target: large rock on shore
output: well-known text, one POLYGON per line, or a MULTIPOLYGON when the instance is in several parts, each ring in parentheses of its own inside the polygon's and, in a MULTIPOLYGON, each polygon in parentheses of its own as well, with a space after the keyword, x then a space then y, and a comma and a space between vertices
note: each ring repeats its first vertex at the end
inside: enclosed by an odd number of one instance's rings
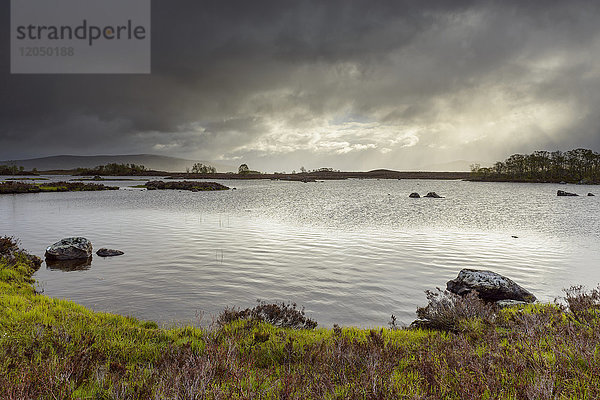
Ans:
POLYGON ((479 297, 483 300, 493 302, 504 300, 513 300, 532 303, 537 298, 530 292, 520 286, 508 278, 494 272, 483 270, 464 269, 459 272, 458 277, 447 282, 447 290, 458 295, 465 295, 473 291, 477 291, 479 297))
POLYGON ((81 237, 72 237, 60 240, 47 248, 45 254, 45 258, 52 260, 69 260, 86 259, 92 256, 92 244, 88 239, 81 237))

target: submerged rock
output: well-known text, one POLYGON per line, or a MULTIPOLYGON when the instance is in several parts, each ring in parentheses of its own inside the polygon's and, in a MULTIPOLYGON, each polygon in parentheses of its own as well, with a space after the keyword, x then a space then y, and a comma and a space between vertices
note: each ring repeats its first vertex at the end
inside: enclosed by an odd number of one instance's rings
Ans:
POLYGON ((533 294, 520 286, 508 278, 494 272, 483 270, 464 269, 459 272, 458 277, 447 282, 447 290, 458 295, 465 295, 473 291, 477 291, 479 298, 486 301, 513 300, 527 302, 533 302, 537 299, 533 294))
POLYGON ((596 196, 592 193, 588 193, 587 196, 592 196, 590 197, 596 196))
POLYGON ((557 191, 557 196, 578 196, 577 194, 560 190, 557 191))
POLYGON ((45 258, 52 260, 65 260, 86 259, 91 257, 92 253, 92 244, 88 239, 81 237, 73 237, 60 240, 47 248, 45 254, 45 258))
POLYGON ((111 249, 101 248, 96 253, 98 256, 103 257, 109 257, 123 255, 124 253, 123 251, 111 249))
POLYGON ((414 192, 410 194, 409 197, 410 198, 420 198, 420 197, 419 193, 414 192))
POLYGON ((435 192, 429 192, 423 197, 430 198, 442 198, 444 197, 440 196, 435 192))

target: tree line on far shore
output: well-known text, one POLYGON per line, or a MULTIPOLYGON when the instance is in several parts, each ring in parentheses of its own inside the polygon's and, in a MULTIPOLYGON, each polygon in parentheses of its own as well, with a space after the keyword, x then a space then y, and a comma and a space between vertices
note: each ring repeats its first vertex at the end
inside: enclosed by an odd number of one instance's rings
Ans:
POLYGON ((23 166, 9 165, 0 165, 0 175, 16 175, 21 174, 25 172, 25 170, 23 166))
POLYGON ((216 173, 217 171, 215 167, 208 165, 207 165, 200 163, 196 163, 192 166, 191 170, 190 168, 186 168, 186 173, 201 174, 216 173))
POLYGON ((110 164, 102 165, 92 168, 76 168, 76 175, 107 175, 111 176, 134 175, 146 171, 146 167, 144 165, 128 164, 108 163, 110 164))
POLYGON ((482 167, 478 164, 471 165, 471 176, 472 180, 493 181, 543 182, 596 183, 600 183, 600 154, 588 149, 578 148, 566 152, 558 151, 551 152, 547 151, 536 151, 530 154, 516 154, 512 155, 502 162, 497 162, 491 167, 482 167))

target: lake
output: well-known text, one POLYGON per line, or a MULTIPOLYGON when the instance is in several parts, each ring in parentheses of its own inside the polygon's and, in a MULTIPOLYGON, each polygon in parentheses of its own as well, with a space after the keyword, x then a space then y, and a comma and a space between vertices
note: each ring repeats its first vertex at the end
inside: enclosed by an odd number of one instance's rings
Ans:
MULTIPOLYGON (((252 307, 257 300, 294 302, 305 307, 307 314, 322 326, 337 324, 364 327, 385 326, 393 313, 402 324, 414 321, 416 308, 426 304, 424 290, 442 287, 463 268, 485 268, 506 275, 534 293, 542 301, 553 301, 569 285, 582 284, 594 288, 600 281, 600 197, 556 197, 556 189, 600 195, 599 187, 580 185, 532 184, 412 180, 353 180, 307 183, 263 180, 239 181, 217 181, 237 190, 210 192, 148 191, 128 187, 142 182, 128 181, 102 182, 123 187, 118 191, 0 195, 0 234, 18 237, 25 250, 42 257, 47 246, 65 237, 83 236, 92 241, 95 251, 101 247, 124 250, 124 256, 105 259, 95 256, 89 269, 72 271, 48 268, 45 263, 34 276, 45 295, 69 299, 93 309, 153 320, 165 325, 189 323, 208 325, 226 306, 252 307), (435 191, 445 199, 407 198, 411 192, 435 191)), ((53 180, 66 180, 72 177, 49 177, 53 180)))

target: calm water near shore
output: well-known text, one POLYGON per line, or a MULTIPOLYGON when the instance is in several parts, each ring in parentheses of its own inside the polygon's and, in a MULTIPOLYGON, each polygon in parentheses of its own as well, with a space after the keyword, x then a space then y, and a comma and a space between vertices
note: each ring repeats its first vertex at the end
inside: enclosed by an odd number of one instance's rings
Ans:
MULTIPOLYGON (((533 292, 541 301, 551 301, 571 284, 597 285, 600 281, 600 197, 557 198, 556 189, 600 195, 599 186, 408 180, 351 180, 308 183, 273 181, 218 181, 237 190, 214 192, 149 191, 126 188, 143 182, 119 181, 102 183, 123 187, 121 191, 23 194, 0 196, 0 234, 19 237, 24 248, 42 257, 46 246, 66 236, 85 236, 93 242, 94 251, 103 246, 123 250, 124 256, 104 259, 95 256, 89 269, 74 271, 50 269, 44 264, 35 276, 46 295, 69 299, 97 310, 113 312, 166 323, 195 322, 201 314, 206 324, 226 306, 251 307, 257 300, 295 302, 306 307, 307 313, 325 327, 335 323, 363 327, 384 326, 392 313, 404 324, 413 320, 416 307, 425 304, 424 290, 443 286, 463 268, 486 268, 507 275, 533 292), (409 192, 435 191, 445 199, 408 199, 409 192)), ((71 177, 51 177, 62 181, 71 177)))

